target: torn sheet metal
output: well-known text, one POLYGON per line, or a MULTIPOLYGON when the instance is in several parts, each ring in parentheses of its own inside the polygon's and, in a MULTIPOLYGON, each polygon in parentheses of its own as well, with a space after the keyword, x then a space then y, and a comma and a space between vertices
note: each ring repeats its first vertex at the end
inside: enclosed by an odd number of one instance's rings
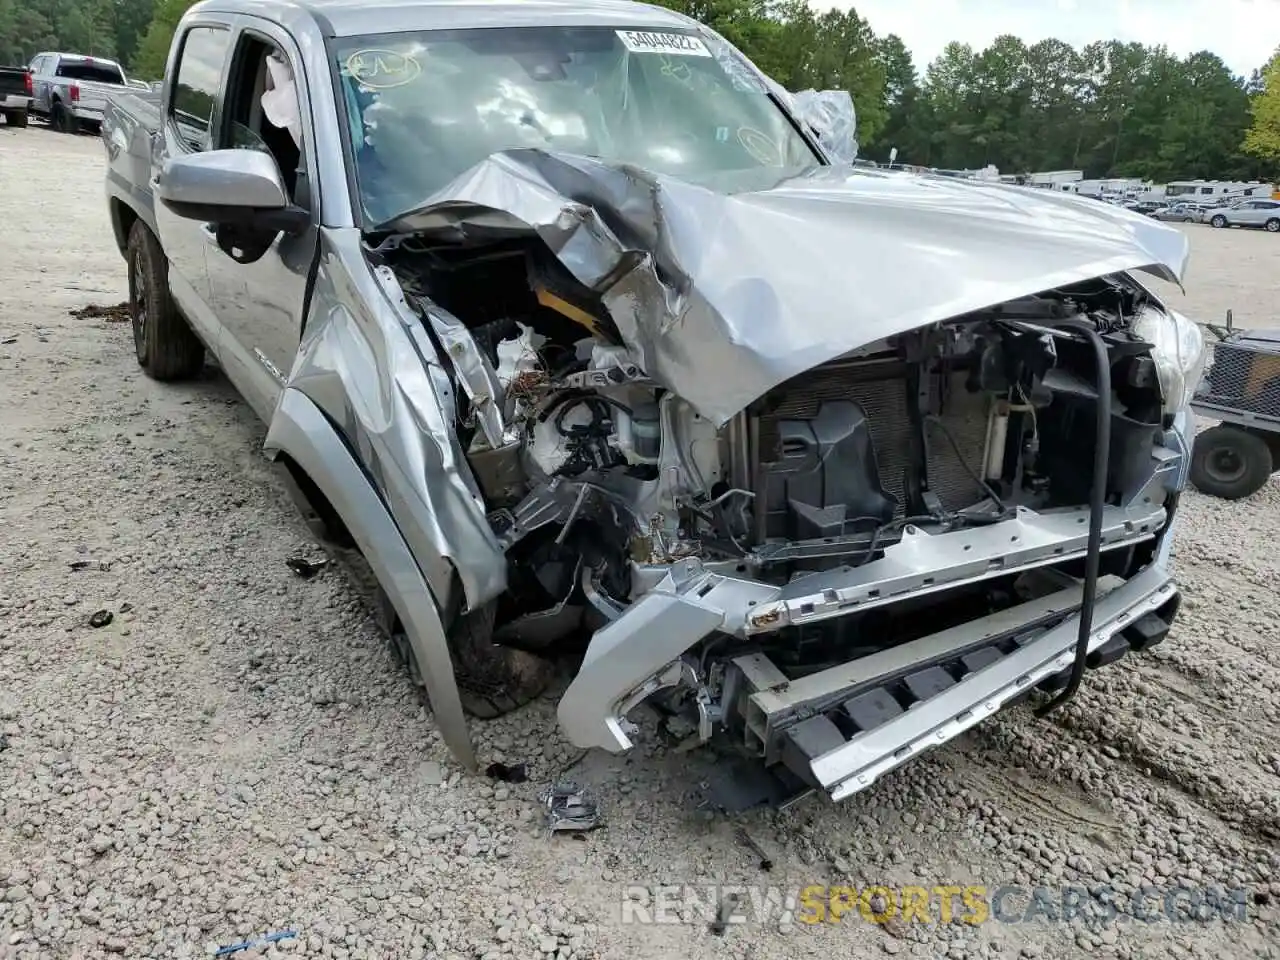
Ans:
POLYGON ((495 153, 388 227, 402 233, 430 233, 461 240, 533 231, 579 280, 600 294, 634 359, 651 376, 719 426, 777 384, 868 343, 1020 297, 1106 274, 1142 268, 1169 280, 1181 280, 1189 250, 1183 233, 1140 215, 1098 203, 1017 187, 837 165, 790 173, 764 169, 719 175, 718 180, 695 183, 622 164, 531 149, 495 153))
POLYGON ((560 781, 543 790, 539 797, 547 812, 546 824, 549 832, 572 831, 589 831, 600 825, 600 813, 598 805, 591 792, 572 781, 560 781))
POLYGON ((369 271, 358 230, 327 230, 322 233, 321 263, 309 318, 287 385, 306 394, 328 417, 358 455, 414 553, 441 610, 450 610, 460 598, 470 610, 500 594, 506 588, 506 564, 502 549, 485 518, 485 506, 453 427, 457 407, 449 378, 422 323, 389 273, 369 271), (455 597, 455 578, 463 597, 455 597))
POLYGON ((857 159, 858 147, 856 136, 856 112, 851 95, 845 90, 822 90, 808 89, 789 95, 790 103, 795 118, 812 129, 825 153, 835 164, 851 164, 857 159))

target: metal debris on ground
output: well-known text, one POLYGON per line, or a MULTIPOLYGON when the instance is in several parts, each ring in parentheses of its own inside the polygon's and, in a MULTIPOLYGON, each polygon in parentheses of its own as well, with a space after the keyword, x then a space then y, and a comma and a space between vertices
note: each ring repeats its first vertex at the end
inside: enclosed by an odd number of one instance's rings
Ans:
POLYGON ((108 625, 113 622, 114 614, 109 610, 103 609, 95 612, 91 615, 88 622, 90 627, 95 628, 100 628, 108 625))
POLYGON ((510 765, 500 762, 493 762, 486 770, 486 776, 503 782, 516 784, 528 781, 527 764, 521 763, 510 765))
POLYGON ((600 826, 600 817, 598 804, 587 790, 572 781, 562 781, 551 785, 542 792, 540 798, 547 811, 547 825, 550 832, 569 831, 588 831, 600 826))
POLYGON ((305 580, 309 580, 329 564, 328 558, 313 560, 301 557, 290 557, 285 561, 287 566, 298 576, 305 580))
POLYGON ((131 322, 131 316, 128 302, 123 302, 109 306, 92 303, 82 308, 74 309, 69 312, 72 317, 78 319, 101 319, 113 322, 131 322))
POLYGON ((10 345, 16 343, 18 338, 16 336, 12 336, 0 340, 0 345, 10 345))
POLYGON ((763 871, 768 872, 772 870, 774 865, 772 860, 749 833, 742 827, 737 827, 736 834, 740 842, 747 846, 759 859, 759 868, 763 871))
POLYGON ((220 947, 215 951, 214 956, 226 956, 238 952, 278 942, 283 940, 297 938, 297 933, 292 930, 269 934, 257 940, 247 941, 220 947))

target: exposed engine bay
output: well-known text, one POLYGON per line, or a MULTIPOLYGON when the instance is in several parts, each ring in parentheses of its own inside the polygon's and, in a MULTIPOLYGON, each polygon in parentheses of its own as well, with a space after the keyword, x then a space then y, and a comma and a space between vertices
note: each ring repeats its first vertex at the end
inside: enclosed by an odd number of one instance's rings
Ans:
POLYGON ((456 430, 508 562, 508 592, 498 600, 494 641, 546 655, 581 654, 590 639, 663 584, 672 596, 697 583, 703 600, 730 584, 744 600, 745 626, 694 629, 695 644, 663 660, 623 704, 601 746, 624 750, 634 729, 624 715, 641 701, 655 708, 671 735, 706 740, 723 730, 752 752, 784 762, 812 784, 811 765, 821 754, 930 698, 1018 643, 1017 629, 993 630, 949 659, 912 661, 872 689, 849 680, 804 703, 761 713, 759 696, 961 627, 1039 604, 1020 629, 1043 632, 1077 609, 1099 390, 1095 353, 1062 322, 1084 320, 1103 337, 1110 369, 1111 424, 1101 574, 1120 584, 1150 564, 1166 515, 1162 465, 1177 458, 1164 448, 1171 415, 1141 322, 1145 312, 1164 309, 1128 275, 1118 274, 1031 296, 865 346, 779 385, 720 426, 646 375, 601 303, 538 241, 520 237, 481 245, 439 244, 403 237, 376 252, 452 366, 457 406, 456 430))

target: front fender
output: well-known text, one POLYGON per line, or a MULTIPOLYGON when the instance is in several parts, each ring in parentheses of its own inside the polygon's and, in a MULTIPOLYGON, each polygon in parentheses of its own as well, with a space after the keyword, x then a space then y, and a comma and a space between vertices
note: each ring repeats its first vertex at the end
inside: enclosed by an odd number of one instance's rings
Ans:
POLYGON ((320 258, 306 326, 286 386, 308 397, 339 433, 384 502, 432 589, 440 608, 450 614, 464 601, 466 610, 477 609, 506 590, 506 557, 487 520, 485 504, 454 429, 456 418, 451 383, 421 322, 403 301, 394 304, 365 257, 359 231, 327 228, 321 232, 320 258))
POLYGON ((285 388, 273 416, 264 447, 269 458, 285 453, 306 473, 341 518, 395 610, 411 644, 425 684, 436 723, 447 746, 469 769, 476 769, 476 759, 462 707, 441 617, 427 580, 382 499, 329 420, 312 400, 295 388, 285 388))

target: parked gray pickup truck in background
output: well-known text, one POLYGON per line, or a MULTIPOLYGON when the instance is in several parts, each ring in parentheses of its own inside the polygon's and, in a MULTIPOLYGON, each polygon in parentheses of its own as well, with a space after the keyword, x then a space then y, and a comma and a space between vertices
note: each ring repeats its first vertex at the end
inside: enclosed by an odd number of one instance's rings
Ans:
POLYGON ((669 10, 617 0, 535 3, 504 0, 204 0, 179 23, 160 98, 120 95, 106 106, 107 189, 116 242, 127 263, 137 361, 160 381, 199 375, 207 349, 268 426, 265 452, 282 466, 316 530, 334 550, 365 565, 382 620, 430 700, 436 724, 453 752, 474 764, 465 713, 494 717, 543 693, 558 668, 575 672, 557 710, 572 743, 622 753, 646 729, 758 757, 784 788, 845 796, 1038 689, 1059 705, 1092 669, 1164 640, 1179 604, 1168 558, 1192 430, 1186 404, 1204 359, 1198 328, 1145 289, 1130 270, 1179 279, 1188 255, 1185 235, 1143 216, 1048 192, 855 167, 848 96, 787 95, 715 32, 669 10))
POLYGON ((86 130, 96 132, 100 127, 106 104, 110 97, 130 87, 123 68, 113 60, 66 53, 46 52, 35 55, 30 66, 33 90, 32 112, 49 120, 56 129, 70 133, 86 130))

